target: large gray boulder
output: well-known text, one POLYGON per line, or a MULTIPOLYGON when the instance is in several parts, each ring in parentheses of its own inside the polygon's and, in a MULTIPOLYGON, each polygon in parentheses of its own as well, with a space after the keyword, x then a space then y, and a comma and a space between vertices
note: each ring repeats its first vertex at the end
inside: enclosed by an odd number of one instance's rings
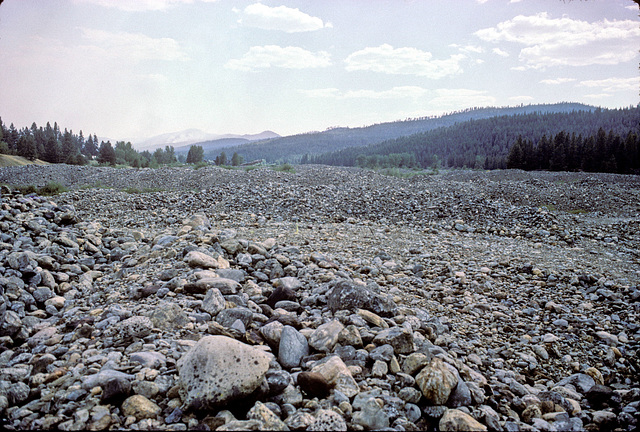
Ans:
POLYGON ((186 408, 196 410, 217 407, 249 395, 261 385, 269 368, 270 356, 263 351, 225 336, 206 336, 198 341, 178 362, 180 394, 186 408))

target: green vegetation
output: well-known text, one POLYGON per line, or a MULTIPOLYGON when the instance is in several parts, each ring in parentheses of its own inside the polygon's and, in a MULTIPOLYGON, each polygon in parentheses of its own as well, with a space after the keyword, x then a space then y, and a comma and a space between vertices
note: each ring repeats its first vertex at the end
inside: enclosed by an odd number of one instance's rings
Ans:
POLYGON ((358 167, 375 169, 380 168, 414 168, 418 167, 415 154, 405 153, 393 153, 395 154, 383 155, 375 155, 367 156, 363 154, 359 155, 356 159, 356 164, 358 167))
POLYGON ((191 164, 198 164, 203 162, 204 155, 204 151, 202 146, 192 145, 194 146, 190 146, 186 159, 186 163, 191 164))
POLYGON ((15 190, 24 195, 32 194, 36 194, 42 196, 54 196, 69 190, 59 182, 49 182, 44 186, 37 188, 33 185, 4 185, 13 190, 15 190))
POLYGON ((471 120, 454 125, 361 147, 353 147, 334 152, 309 157, 309 163, 334 165, 355 166, 360 155, 368 157, 374 155, 384 156, 396 153, 407 153, 414 154, 419 165, 424 168, 437 166, 457 168, 498 169, 507 168, 507 159, 510 149, 520 135, 523 140, 539 141, 543 136, 552 136, 561 132, 585 136, 595 135, 600 128, 624 136, 635 129, 640 111, 639 106, 622 109, 544 113, 534 113, 495 117, 481 120, 471 120))
POLYGON ((272 167, 272 170, 280 172, 296 173, 294 168, 293 165, 292 165, 288 163, 285 163, 272 167))
POLYGON ((205 167, 209 165, 207 162, 203 161, 200 161, 194 164, 194 169, 196 170, 205 167))
MULTIPOLYGON (((321 132, 312 132, 218 148, 216 151, 236 152, 247 161, 263 159, 273 164, 279 161, 304 164, 309 163, 349 166, 355 166, 355 158, 360 154, 370 155, 375 154, 386 155, 392 153, 414 153, 421 167, 430 167, 432 163, 424 163, 423 159, 429 159, 434 152, 428 147, 424 156, 412 148, 387 148, 376 151, 371 147, 400 138, 435 130, 439 128, 446 129, 474 121, 477 122, 498 116, 507 116, 512 120, 520 116, 533 114, 537 117, 553 113, 587 112, 596 110, 596 107, 574 103, 557 103, 510 107, 498 107, 472 108, 435 117, 412 118, 357 128, 341 127, 330 128, 321 132), (347 148, 348 159, 342 154, 327 158, 315 159, 321 155, 336 153, 347 148)), ((448 148, 436 151, 444 165, 452 166, 442 154, 457 153, 456 140, 446 143, 448 148)), ((497 129, 489 132, 501 137, 503 130, 497 129)), ((475 136, 471 136, 466 142, 473 143, 475 136)), ((509 150, 505 146, 504 157, 509 150)), ((471 159, 475 162, 475 154, 471 159)))
POLYGON ((51 196, 59 194, 69 190, 59 182, 49 182, 44 186, 38 189, 38 194, 45 196, 51 196))
POLYGON ((147 167, 156 167, 166 164, 172 164, 177 162, 174 148, 170 146, 158 149, 152 154, 148 151, 137 152, 130 142, 119 141, 113 146, 111 142, 99 141, 95 133, 85 138, 81 130, 77 135, 70 130, 62 130, 55 121, 53 128, 49 122, 43 127, 38 127, 35 122, 28 128, 17 129, 12 123, 7 129, 0 118, 0 153, 15 156, 20 156, 32 161, 37 159, 51 163, 62 163, 78 165, 94 164, 140 168, 147 167))
POLYGON ((572 210, 568 211, 568 213, 573 214, 586 214, 587 212, 586 210, 582 209, 574 209, 576 210, 572 210))
POLYGON ((507 157, 507 167, 528 170, 575 171, 620 173, 624 174, 640 172, 640 137, 633 131, 629 131, 625 137, 611 131, 607 134, 604 129, 600 128, 595 135, 585 137, 561 131, 554 136, 548 137, 544 136, 536 141, 519 136, 511 148, 507 157))

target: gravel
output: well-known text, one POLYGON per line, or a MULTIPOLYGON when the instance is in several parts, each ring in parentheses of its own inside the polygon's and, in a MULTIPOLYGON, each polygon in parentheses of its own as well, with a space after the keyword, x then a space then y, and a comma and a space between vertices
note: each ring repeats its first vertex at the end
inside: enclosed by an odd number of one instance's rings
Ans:
MULTIPOLYGON (((41 186, 55 180, 71 190, 54 197, 23 196, 3 186, 0 204, 0 405, 3 426, 12 429, 184 429, 243 430, 250 428, 431 430, 459 427, 494 430, 636 430, 640 399, 639 366, 640 323, 640 177, 607 174, 506 171, 454 171, 408 178, 390 177, 358 169, 312 166, 297 166, 294 174, 261 168, 249 171, 206 168, 119 169, 54 165, 1 168, 0 183, 41 186), (188 381, 179 374, 199 341, 210 334, 234 340, 272 356, 266 373, 246 378, 249 390, 226 405, 186 397, 198 380, 188 381)), ((226 394, 224 389, 204 393, 226 394)))

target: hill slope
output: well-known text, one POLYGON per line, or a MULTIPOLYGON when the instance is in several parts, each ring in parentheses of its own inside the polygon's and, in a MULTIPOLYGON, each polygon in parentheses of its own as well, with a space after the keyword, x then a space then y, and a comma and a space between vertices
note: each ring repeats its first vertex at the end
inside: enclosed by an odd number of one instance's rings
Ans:
POLYGON ((327 153, 310 158, 309 162, 322 164, 350 166, 356 165, 356 160, 359 155, 369 156, 407 153, 414 155, 420 167, 428 167, 437 164, 452 167, 485 168, 490 169, 506 167, 506 157, 512 144, 519 136, 537 142, 544 134, 548 137, 561 131, 586 137, 596 134, 599 128, 624 136, 630 131, 636 131, 640 122, 640 107, 622 109, 545 113, 536 113, 509 115, 479 120, 471 120, 451 126, 386 141, 363 147, 353 147, 327 153))
POLYGON ((341 150, 350 147, 361 147, 392 139, 454 125, 461 122, 484 119, 498 116, 522 114, 568 112, 580 110, 592 111, 597 107, 575 103, 559 103, 546 105, 535 105, 495 108, 497 107, 475 108, 438 117, 423 118, 377 124, 359 128, 335 128, 321 132, 316 132, 290 136, 254 142, 227 148, 220 148, 218 152, 238 152, 246 160, 265 159, 269 161, 284 161, 299 162, 305 154, 312 155, 341 150))
POLYGON ((31 161, 23 157, 10 155, 0 154, 0 167, 18 166, 31 165, 33 164, 38 165, 49 165, 49 163, 36 159, 35 161, 31 161))

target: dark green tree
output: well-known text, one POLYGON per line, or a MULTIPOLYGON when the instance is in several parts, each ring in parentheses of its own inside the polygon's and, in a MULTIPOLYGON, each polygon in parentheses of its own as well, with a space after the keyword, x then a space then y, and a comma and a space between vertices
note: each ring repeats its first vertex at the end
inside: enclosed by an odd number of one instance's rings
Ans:
POLYGON ((227 165, 227 157, 225 152, 223 151, 215 160, 215 164, 219 166, 223 165, 227 165))
POLYGON ((236 152, 233 153, 231 161, 232 166, 238 166, 242 164, 243 162, 243 158, 236 152))
POLYGON ((35 139, 28 129, 26 127, 24 131, 18 140, 17 149, 18 155, 32 161, 37 158, 36 146, 35 139))
POLYGON ((202 161, 204 157, 204 151, 202 146, 192 145, 189 149, 186 159, 186 163, 191 164, 193 164, 198 163, 202 161))
POLYGON ((97 160, 100 164, 108 164, 115 167, 116 161, 116 154, 114 149, 109 140, 105 144, 104 140, 100 145, 99 152, 97 160))

